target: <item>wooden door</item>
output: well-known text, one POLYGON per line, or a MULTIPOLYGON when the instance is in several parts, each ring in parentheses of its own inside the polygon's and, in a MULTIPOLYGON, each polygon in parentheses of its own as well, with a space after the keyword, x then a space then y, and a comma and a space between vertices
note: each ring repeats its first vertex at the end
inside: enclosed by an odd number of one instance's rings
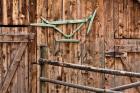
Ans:
MULTIPOLYGON (((27 27, 30 23, 36 21, 36 10, 37 0, 0 0, 0 33, 8 33, 10 34, 11 32, 16 34, 17 33, 23 34, 36 33, 36 32, 35 28, 27 27)), ((37 84, 37 79, 36 74, 37 76, 37 69, 36 71, 37 66, 36 65, 32 65, 32 63, 36 62, 36 38, 33 38, 35 39, 31 42, 27 42, 27 45, 25 49, 24 48, 24 53, 22 53, 20 61, 12 79, 9 87, 8 88, 7 93, 36 93, 37 91, 36 82, 37 84)), ((1 71, 0 78, 1 87, 2 85, 3 84, 5 76, 8 71, 8 69, 12 63, 13 58, 15 55, 19 47, 21 42, 17 43, 15 41, 15 43, 11 41, 11 43, 0 43, 0 54, 1 64, 0 71, 1 71)), ((21 39, 27 37, 23 35, 24 36, 18 35, 20 36, 14 35, 16 36, 9 36, 6 38, 13 40, 19 40, 24 41, 21 39)), ((24 45, 26 43, 23 43, 23 47, 24 45)), ((3 38, 4 41, 4 39, 2 36, 1 38, 3 38)), ((1 42, 1 39, 0 40, 1 42)))
MULTIPOLYGON (((106 31, 105 36, 105 51, 109 53, 109 51, 111 55, 110 57, 106 55, 105 66, 105 67, 113 69, 130 71, 135 72, 140 72, 139 65, 140 67, 140 24, 139 26, 140 18, 140 4, 135 0, 105 0, 104 7, 105 5, 105 26, 104 31, 106 31)), ((108 88, 112 87, 119 86, 126 84, 132 83, 140 80, 140 79, 136 78, 135 78, 120 76, 106 75, 105 78, 106 78, 105 87, 108 88)), ((133 88, 123 91, 126 93, 140 93, 140 91, 138 87, 134 88, 133 88)))
POLYGON ((31 63, 34 56, 33 56, 31 52, 31 47, 33 51, 33 48, 34 35, 33 33, 29 33, 24 31, 21 32, 21 29, 28 29, 26 28, 15 27, 9 28, 11 27, 5 28, 6 27, 1 27, 0 38, 0 93, 31 93, 32 91, 31 85, 32 79, 32 73, 31 73, 32 68, 31 63))

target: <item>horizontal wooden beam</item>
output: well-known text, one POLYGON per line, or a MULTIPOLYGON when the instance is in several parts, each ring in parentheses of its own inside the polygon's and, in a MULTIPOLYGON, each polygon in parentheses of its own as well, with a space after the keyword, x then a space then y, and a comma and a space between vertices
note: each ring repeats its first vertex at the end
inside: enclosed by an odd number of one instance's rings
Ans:
POLYGON ((7 40, 2 40, 4 41, 0 41, 0 43, 26 43, 31 41, 25 40, 21 41, 17 41, 13 40, 14 41, 10 40, 9 41, 7 40))
POLYGON ((107 74, 115 75, 120 76, 124 76, 135 77, 140 78, 140 73, 132 72, 125 71, 119 70, 115 70, 103 68, 94 67, 82 65, 68 63, 64 62, 66 63, 63 62, 51 61, 44 59, 40 58, 42 59, 39 59, 39 62, 41 65, 46 64, 57 66, 65 67, 70 68, 82 70, 95 72, 107 74))
POLYGON ((33 33, 29 34, 15 33, 0 33, 0 43, 22 43, 31 42, 34 38, 35 34, 33 33), (12 38, 15 37, 14 39, 12 38))
POLYGON ((21 33, 15 33, 11 32, 3 33, 5 32, 1 33, 0 32, 0 36, 28 36, 35 35, 33 33, 29 34, 21 33))
POLYGON ((138 82, 132 83, 120 86, 113 88, 111 88, 111 90, 118 91, 120 91, 132 88, 140 86, 140 81, 138 82))
POLYGON ((108 89, 103 89, 90 87, 76 84, 69 83, 57 80, 52 80, 44 77, 40 77, 40 81, 43 82, 49 82, 50 83, 62 85, 74 88, 85 90, 94 92, 103 93, 122 93, 122 92, 110 90, 108 89))
POLYGON ((108 57, 120 57, 118 58, 122 57, 126 57, 127 55, 127 53, 125 52, 121 52, 111 51, 107 51, 106 53, 105 51, 105 56, 108 57))
POLYGON ((29 27, 31 25, 27 25, 23 24, 25 25, 14 24, 10 24, 4 25, 6 24, 0 24, 0 27, 29 27))
POLYGON ((115 51, 118 52, 140 52, 140 46, 132 45, 118 45, 116 46, 115 47, 115 51))
POLYGON ((130 45, 118 45, 114 47, 114 50, 113 48, 110 50, 105 52, 105 56, 108 57, 127 57, 127 53, 131 52, 132 53, 139 53, 140 51, 140 46, 130 45))

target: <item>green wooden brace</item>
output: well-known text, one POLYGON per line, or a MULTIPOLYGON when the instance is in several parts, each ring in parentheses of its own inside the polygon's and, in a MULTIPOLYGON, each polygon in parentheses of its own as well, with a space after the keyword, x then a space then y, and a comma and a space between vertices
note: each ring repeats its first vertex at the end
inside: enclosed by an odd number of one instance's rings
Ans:
POLYGON ((92 24, 94 19, 96 15, 97 10, 95 10, 92 16, 87 30, 87 35, 91 30, 92 24))
POLYGON ((68 43, 72 42, 70 43, 79 43, 81 41, 74 39, 60 39, 55 41, 58 42, 68 43))
POLYGON ((42 17, 41 18, 42 21, 47 24, 56 25, 60 25, 69 24, 73 24, 84 23, 91 19, 92 17, 92 15, 91 15, 88 17, 83 19, 71 20, 65 20, 53 21, 49 22, 49 21, 42 17))
MULTIPOLYGON (((84 19, 72 20, 67 20, 53 21, 49 22, 49 21, 42 17, 41 18, 41 23, 33 23, 29 25, 33 26, 46 27, 54 28, 52 29, 54 29, 60 33, 66 38, 71 38, 74 34, 80 30, 80 29, 84 24, 85 23, 90 20, 90 22, 88 28, 86 32, 88 34, 90 32, 94 18, 95 18, 97 10, 95 10, 93 14, 88 17, 84 19), (69 34, 65 34, 62 30, 55 26, 57 25, 72 24, 79 24, 80 22, 80 25, 72 32, 74 33, 69 34)), ((62 41, 66 41, 70 42, 74 40, 60 40, 62 41)))

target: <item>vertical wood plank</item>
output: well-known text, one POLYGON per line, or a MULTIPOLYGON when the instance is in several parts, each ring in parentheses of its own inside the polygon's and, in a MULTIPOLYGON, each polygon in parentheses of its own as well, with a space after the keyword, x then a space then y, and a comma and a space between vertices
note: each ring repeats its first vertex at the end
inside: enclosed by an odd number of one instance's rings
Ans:
POLYGON ((23 54, 26 47, 26 44, 22 45, 24 44, 22 44, 20 45, 21 49, 19 47, 18 49, 15 57, 9 69, 4 82, 2 88, 0 89, 1 93, 6 93, 12 79, 17 68, 23 54))
MULTIPOLYGON (((46 48, 45 46, 41 46, 40 49, 40 58, 46 58, 47 55, 45 54, 47 53, 46 48)), ((46 86, 45 82, 40 82, 40 91, 41 93, 45 93, 46 91, 46 86)), ((40 75, 41 77, 45 77, 46 75, 45 65, 41 65, 40 72, 41 70, 40 75)))
MULTIPOLYGON (((29 56, 29 86, 28 90, 29 88, 29 93, 37 93, 37 82, 40 82, 38 81, 37 80, 37 73, 38 73, 37 69, 37 65, 32 65, 32 62, 36 62, 37 64, 37 53, 36 55, 37 51, 36 53, 37 47, 37 43, 36 45, 37 41, 37 39, 38 38, 34 38, 34 40, 31 44, 27 45, 29 46, 28 50, 29 56)), ((37 1, 40 1, 38 0, 30 0, 28 1, 29 5, 28 7, 29 15, 29 22, 32 23, 37 21, 37 1)), ((37 32, 35 31, 37 31, 35 27, 30 27, 32 28, 29 28, 30 33, 33 33, 31 32, 35 33, 35 37, 36 37, 37 32)))
POLYGON ((8 19, 7 18, 7 1, 5 0, 3 0, 3 8, 2 6, 3 14, 2 12, 3 16, 3 22, 1 23, 6 24, 7 24, 8 19))
MULTIPOLYGON (((63 50, 62 51, 63 55, 62 53, 62 61, 65 62, 70 62, 67 60, 68 58, 67 54, 69 54, 69 51, 67 51, 69 48, 69 44, 64 44, 66 43, 62 44, 61 45, 63 50)), ((62 16, 63 20, 66 20, 67 19, 67 15, 68 11, 67 8, 68 10, 69 6, 67 7, 69 0, 68 1, 64 0, 61 1, 63 1, 62 4, 62 16)), ((69 69, 63 68, 62 69, 62 77, 65 82, 69 81, 68 80, 68 73, 67 73, 69 69)), ((64 27, 63 25, 63 29, 62 27, 64 33, 68 34, 66 33, 68 33, 66 24, 64 27)), ((67 93, 69 93, 69 87, 65 86, 64 88, 64 92, 67 93)))
MULTIPOLYGON (((75 19, 73 20, 78 19, 79 19, 78 14, 78 0, 71 0, 71 4, 70 8, 71 14, 71 19, 75 19)), ((71 63, 78 64, 79 63, 76 57, 77 53, 77 48, 78 44, 70 44, 70 59, 71 63)), ((79 71, 72 69, 74 70, 69 71, 71 72, 70 77, 71 75, 71 83, 74 83, 72 84, 76 83, 77 85, 78 81, 78 74, 77 76, 78 72, 79 71)), ((78 25, 79 27, 79 24, 73 24, 71 28, 71 32, 69 33, 73 33, 73 30, 77 28, 78 25)), ((74 33, 76 34, 72 37, 75 39, 77 39, 78 33, 74 33)), ((72 92, 74 93, 75 91, 75 93, 79 91, 76 89, 72 89, 72 92)))
POLYGON ((3 18, 3 0, 0 2, 0 15, 1 13, 0 18, 0 24, 4 23, 2 22, 3 18))
MULTIPOLYGON (((111 50, 112 52, 114 49, 114 33, 118 32, 117 31, 117 27, 119 27, 115 25, 118 25, 118 21, 117 23, 116 20, 119 20, 117 19, 118 17, 118 5, 117 7, 118 1, 116 0, 117 1, 113 0, 115 1, 110 0, 106 0, 105 2, 104 0, 105 7, 104 14, 105 12, 105 16, 104 20, 105 19, 104 23, 105 29, 104 27, 105 31, 105 36, 104 41, 105 39, 105 51, 111 50), (113 8, 114 7, 116 8, 113 8), (114 17, 116 18, 113 18, 114 17), (115 22, 114 21, 115 19, 115 22), (106 33, 107 32, 109 33, 106 33)), ((105 75, 104 82, 105 80, 105 88, 107 88, 115 86, 114 80, 115 78, 115 76, 111 75, 105 75)), ((115 69, 115 64, 116 66, 114 59, 115 58, 107 58, 105 63, 105 67, 112 69, 115 69)))

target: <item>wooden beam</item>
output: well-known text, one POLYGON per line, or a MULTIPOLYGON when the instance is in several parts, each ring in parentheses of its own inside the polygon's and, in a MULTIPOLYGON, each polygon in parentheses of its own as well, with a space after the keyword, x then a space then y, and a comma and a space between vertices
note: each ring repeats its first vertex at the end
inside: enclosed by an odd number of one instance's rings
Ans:
MULTIPOLYGON (((47 52, 46 51, 47 47, 45 46, 40 46, 40 57, 42 58, 46 58, 47 54, 46 55, 47 52)), ((39 65, 41 66, 40 71, 40 77, 46 76, 46 73, 45 68, 46 70, 45 66, 46 65, 39 65)), ((44 82, 40 82, 40 93, 45 93, 46 84, 44 82)))
POLYGON ((105 56, 108 57, 118 57, 116 58, 120 57, 118 58, 122 57, 126 57, 127 55, 127 53, 125 52, 121 52, 111 51, 107 51, 106 53, 105 51, 105 56))
POLYGON ((0 33, 0 38, 3 38, 1 39, 0 39, 0 43, 23 43, 30 42, 34 39, 34 35, 36 34, 33 33, 29 34, 15 33, 0 33), (16 40, 14 40, 12 39, 14 35, 15 38, 16 36, 16 40), (7 37, 8 37, 8 38, 7 39, 7 37))
POLYGON ((100 93, 122 93, 122 92, 110 90, 109 89, 105 89, 90 87, 81 85, 69 83, 57 80, 52 80, 44 77, 40 77, 40 81, 43 82, 47 82, 55 84, 57 84, 70 87, 79 89, 84 90, 95 92, 100 93))
POLYGON ((139 87, 140 85, 140 81, 137 82, 128 84, 120 86, 115 87, 110 89, 110 90, 119 91, 120 91, 132 88, 139 87))
POLYGON ((29 27, 31 25, 25 24, 27 25, 23 25, 11 24, 5 24, 7 25, 3 24, 0 24, 0 27, 29 27))
POLYGON ((15 73, 17 69, 23 54, 24 54, 25 48, 26 50, 27 43, 21 43, 19 46, 19 47, 14 58, 12 63, 11 64, 10 68, 8 69, 7 74, 4 80, 4 82, 1 88, 0 89, 0 93, 6 93, 11 81, 12 81, 12 77, 13 78, 15 73))
POLYGON ((25 40, 20 41, 18 40, 19 41, 13 40, 14 41, 11 40, 2 40, 4 41, 0 41, 0 43, 26 43, 31 41, 25 40))
POLYGON ((113 49, 105 52, 105 56, 108 57, 126 57, 128 52, 137 53, 139 53, 140 51, 140 46, 130 45, 119 45, 115 46, 114 51, 113 49))
POLYGON ((140 46, 132 45, 118 45, 116 46, 115 47, 115 51, 118 52, 140 52, 140 46))
POLYGON ((54 61, 50 61, 46 59, 42 59, 42 58, 39 60, 40 64, 47 64, 55 66, 65 67, 70 68, 82 70, 94 72, 106 74, 108 74, 120 76, 124 76, 135 77, 140 78, 140 73, 136 72, 131 72, 119 70, 114 70, 105 68, 101 68, 88 66, 76 64, 69 63, 63 62, 54 61))

